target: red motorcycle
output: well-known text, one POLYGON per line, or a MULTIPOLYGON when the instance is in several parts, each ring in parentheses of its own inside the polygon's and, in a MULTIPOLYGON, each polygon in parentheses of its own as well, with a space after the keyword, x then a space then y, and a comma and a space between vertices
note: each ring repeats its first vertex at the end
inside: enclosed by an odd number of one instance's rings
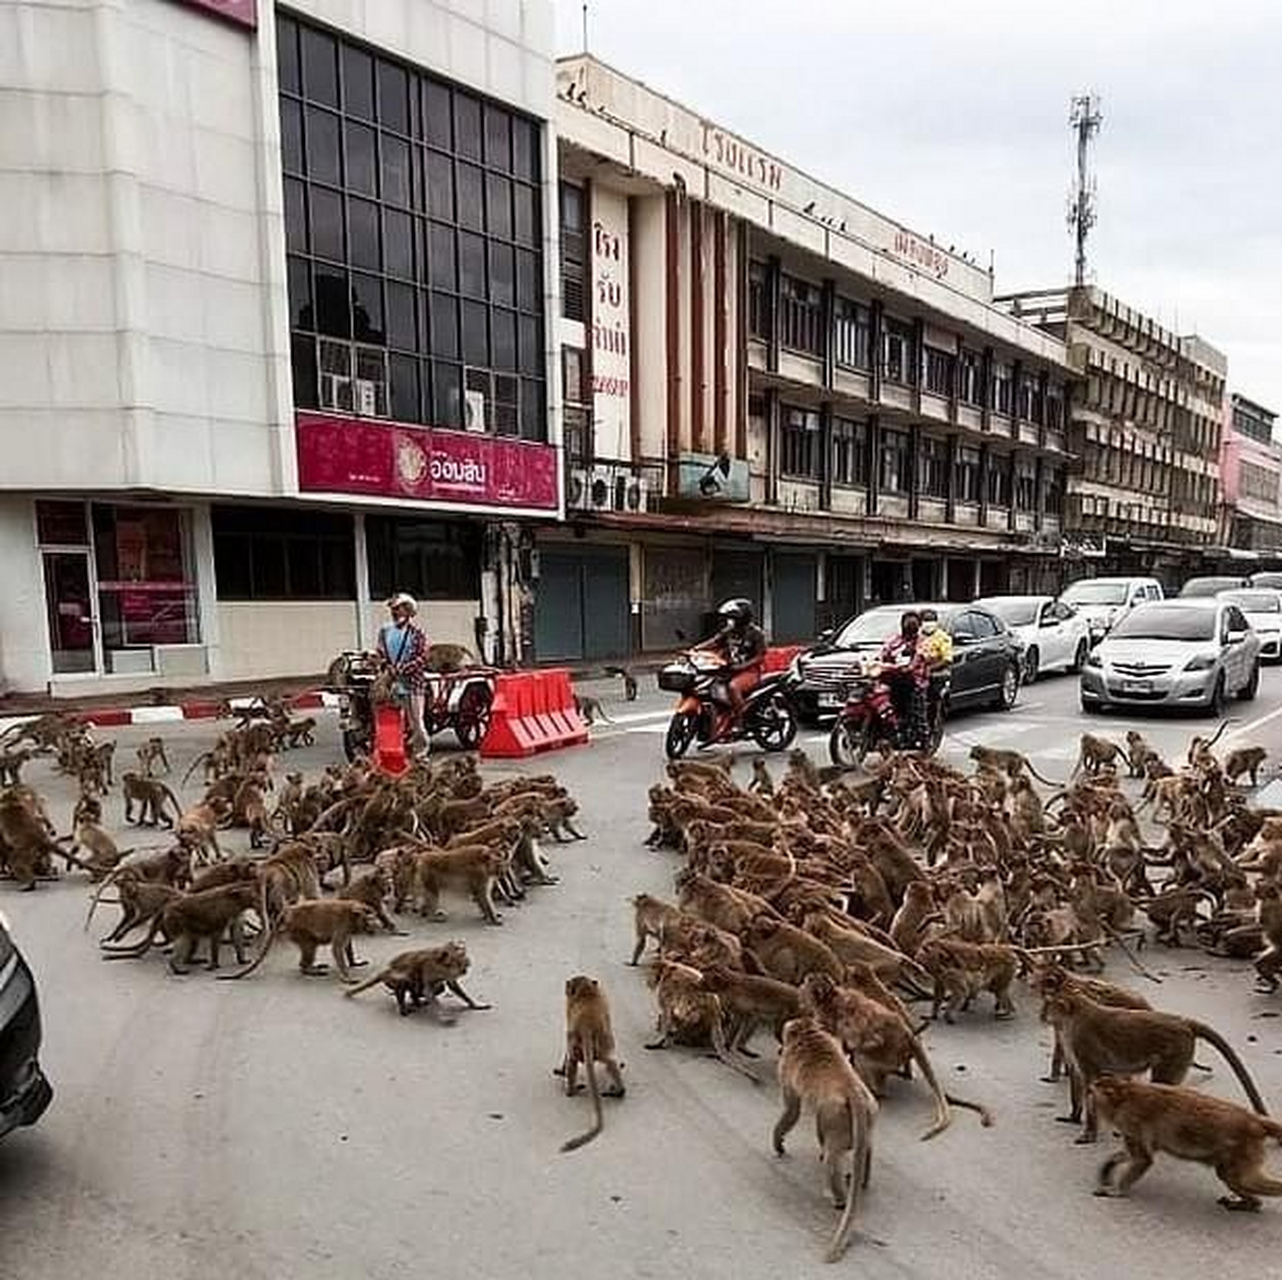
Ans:
MULTIPOLYGON (((887 755, 893 751, 907 749, 900 717, 894 703, 891 684, 894 679, 910 679, 905 668, 890 664, 875 663, 867 666, 848 688, 845 703, 832 728, 829 741, 829 754, 833 764, 843 767, 857 767, 871 752, 887 755)), ((941 744, 948 692, 948 676, 933 676, 927 699, 927 729, 926 754, 934 754, 941 744)))

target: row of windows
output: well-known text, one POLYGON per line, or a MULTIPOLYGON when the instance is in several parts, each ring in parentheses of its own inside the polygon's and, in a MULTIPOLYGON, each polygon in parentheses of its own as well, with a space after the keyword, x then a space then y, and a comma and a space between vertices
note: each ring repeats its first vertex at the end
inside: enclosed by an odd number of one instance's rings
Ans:
MULTIPOLYGON (((350 515, 248 507, 215 506, 211 512, 218 597, 229 601, 354 599, 356 589, 353 519, 350 515)), ((365 520, 369 582, 372 599, 383 598, 404 590, 422 600, 469 600, 479 596, 481 550, 480 529, 471 525, 370 515, 365 520)))
POLYGON ((1240 470, 1240 491, 1243 496, 1271 502, 1277 502, 1279 490, 1279 476, 1278 471, 1243 461, 1240 470))
MULTIPOLYGON (((780 450, 780 474, 790 479, 822 480, 823 444, 819 413, 813 410, 785 406, 781 411, 780 450)), ((832 423, 829 457, 830 478, 834 485, 861 486, 869 482, 869 435, 866 423, 835 417, 832 423)), ((879 489, 886 494, 907 494, 911 489, 913 460, 910 434, 897 430, 883 428, 876 463, 879 489)), ((948 497, 948 455, 946 442, 938 437, 922 436, 917 457, 919 495, 940 501, 948 497)), ((977 448, 960 447, 954 466, 954 490, 957 501, 978 503, 981 491, 981 458, 977 448)), ((1031 459, 1021 458, 1016 461, 1014 492, 1017 509, 1031 511, 1036 505, 1036 468, 1031 459)), ((994 460, 988 470, 987 497, 990 504, 1009 506, 1012 490, 1009 462, 994 460)), ((1058 502, 1062 500, 1062 477, 1048 470, 1048 478, 1054 476, 1058 502)))

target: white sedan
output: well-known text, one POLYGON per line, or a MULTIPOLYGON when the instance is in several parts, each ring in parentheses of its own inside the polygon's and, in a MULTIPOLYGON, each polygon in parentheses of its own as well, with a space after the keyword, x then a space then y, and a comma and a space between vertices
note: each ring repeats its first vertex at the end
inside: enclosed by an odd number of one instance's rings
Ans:
POLYGON ((1081 669, 1090 650, 1089 624, 1086 618, 1057 598, 1045 595, 1025 596, 993 596, 976 602, 999 616, 1025 646, 1024 683, 1031 685, 1043 671, 1062 670, 1075 673, 1081 669))
POLYGON ((1234 604, 1241 610, 1250 626, 1260 640, 1260 659, 1274 662, 1282 660, 1282 590, 1263 588, 1242 588, 1217 592, 1219 598, 1234 604))

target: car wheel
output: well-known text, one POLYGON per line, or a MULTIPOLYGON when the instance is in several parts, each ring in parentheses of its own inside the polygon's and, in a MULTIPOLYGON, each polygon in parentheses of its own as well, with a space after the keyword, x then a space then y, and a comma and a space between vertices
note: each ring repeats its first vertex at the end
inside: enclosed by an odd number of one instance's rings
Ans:
POLYGON ((1036 647, 1030 647, 1026 653, 1024 661, 1024 670, 1023 683, 1028 686, 1036 682, 1039 672, 1039 653, 1036 647))
POLYGON ((1207 705, 1208 713, 1217 718, 1222 717, 1226 709, 1226 683, 1225 676, 1222 671, 1217 677, 1213 690, 1207 705))
POLYGON ((1096 702, 1090 701, 1085 698, 1080 698, 1080 706, 1083 713, 1089 715, 1099 715, 1103 709, 1102 704, 1096 702))
POLYGON ((1086 660, 1089 655, 1089 644, 1088 639, 1084 638, 1078 643, 1072 663, 1069 669, 1070 673, 1077 674, 1085 664, 1086 660))
POLYGON ((1258 662, 1253 667, 1250 677, 1246 685, 1239 692, 1238 696, 1241 701, 1253 701, 1258 693, 1260 678, 1260 668, 1258 662))
POLYGON ((1000 687, 994 704, 997 710, 1008 711, 1014 707, 1018 694, 1020 682, 1020 669, 1018 663, 1013 662, 1008 664, 1003 673, 1000 687))

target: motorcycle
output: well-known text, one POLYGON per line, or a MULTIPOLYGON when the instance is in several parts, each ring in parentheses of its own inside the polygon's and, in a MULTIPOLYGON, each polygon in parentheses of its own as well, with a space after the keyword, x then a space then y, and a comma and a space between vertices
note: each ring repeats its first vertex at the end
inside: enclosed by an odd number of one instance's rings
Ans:
POLYGON ((709 652, 690 651, 658 672, 658 688, 680 696, 665 737, 665 752, 669 759, 680 759, 696 741, 700 746, 752 739, 763 751, 776 752, 788 749, 797 734, 798 722, 789 687, 793 679, 786 671, 766 677, 746 695, 739 718, 734 717, 725 694, 725 662, 709 652))
MULTIPOLYGON (((848 688, 845 703, 832 727, 829 740, 829 755, 833 764, 842 767, 857 767, 871 752, 886 755, 893 751, 907 749, 904 739, 904 729, 894 703, 890 682, 895 678, 907 678, 892 664, 876 663, 865 667, 848 688)), ((932 675, 927 700, 927 734, 925 749, 926 755, 933 755, 942 743, 944 720, 947 708, 949 676, 932 675)))
MULTIPOLYGON (((429 673, 424 712, 424 728, 429 737, 452 728, 460 746, 466 750, 478 750, 489 726, 493 697, 492 672, 483 667, 453 673, 429 673)), ((345 757, 350 761, 371 753, 374 740, 374 685, 384 671, 383 661, 376 654, 359 651, 348 651, 339 655, 330 666, 325 686, 339 697, 340 729, 345 757)))

